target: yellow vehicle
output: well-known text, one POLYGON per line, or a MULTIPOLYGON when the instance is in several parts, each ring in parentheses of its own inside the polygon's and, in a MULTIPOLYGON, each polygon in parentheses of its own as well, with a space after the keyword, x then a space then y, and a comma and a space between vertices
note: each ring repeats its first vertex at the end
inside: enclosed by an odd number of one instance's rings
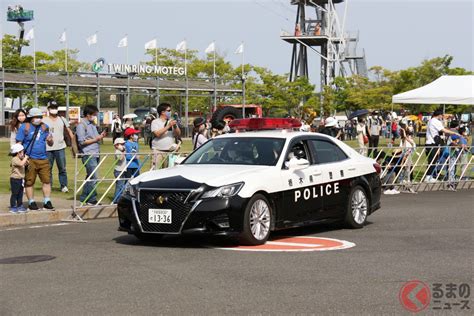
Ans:
POLYGON ((409 116, 405 116, 403 119, 407 120, 407 122, 412 122, 415 130, 415 133, 422 132, 422 133, 426 132, 427 124, 422 120, 420 120, 418 116, 414 115, 407 115, 409 116))

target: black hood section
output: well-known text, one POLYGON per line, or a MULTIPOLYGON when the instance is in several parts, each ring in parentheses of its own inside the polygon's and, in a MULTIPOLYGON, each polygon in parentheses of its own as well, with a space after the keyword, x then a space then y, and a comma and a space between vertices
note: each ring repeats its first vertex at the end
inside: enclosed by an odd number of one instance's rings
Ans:
POLYGON ((162 188, 181 189, 196 189, 202 185, 202 183, 191 181, 181 176, 172 176, 174 177, 163 178, 149 181, 145 182, 139 182, 138 186, 141 190, 143 188, 154 189, 162 188))

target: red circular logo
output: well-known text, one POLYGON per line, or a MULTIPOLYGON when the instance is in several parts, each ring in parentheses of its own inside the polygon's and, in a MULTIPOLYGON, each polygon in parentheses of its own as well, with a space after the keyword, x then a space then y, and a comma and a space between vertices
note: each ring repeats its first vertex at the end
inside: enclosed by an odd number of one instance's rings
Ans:
POLYGON ((424 283, 418 280, 414 280, 408 282, 404 284, 400 290, 399 295, 399 299, 402 306, 409 311, 414 312, 419 312, 425 309, 430 303, 431 299, 431 295, 429 287, 424 283))

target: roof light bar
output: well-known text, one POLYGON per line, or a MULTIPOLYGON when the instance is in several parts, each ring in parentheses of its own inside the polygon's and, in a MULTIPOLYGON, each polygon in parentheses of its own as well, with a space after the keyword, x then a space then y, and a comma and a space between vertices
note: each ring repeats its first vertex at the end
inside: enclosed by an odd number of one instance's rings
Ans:
POLYGON ((253 130, 255 131, 262 130, 291 129, 298 129, 302 124, 298 119, 290 118, 247 118, 245 119, 237 119, 233 120, 229 123, 229 127, 233 130, 239 131, 244 130, 248 131, 253 130))

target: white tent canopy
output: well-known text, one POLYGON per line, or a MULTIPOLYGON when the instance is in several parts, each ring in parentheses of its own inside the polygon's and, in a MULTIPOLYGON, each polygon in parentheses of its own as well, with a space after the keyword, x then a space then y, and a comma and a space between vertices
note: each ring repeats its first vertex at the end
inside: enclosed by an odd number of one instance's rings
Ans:
POLYGON ((474 105, 474 75, 464 75, 462 76, 443 76, 428 84, 419 88, 395 95, 391 98, 393 103, 424 104, 445 104, 474 105))

